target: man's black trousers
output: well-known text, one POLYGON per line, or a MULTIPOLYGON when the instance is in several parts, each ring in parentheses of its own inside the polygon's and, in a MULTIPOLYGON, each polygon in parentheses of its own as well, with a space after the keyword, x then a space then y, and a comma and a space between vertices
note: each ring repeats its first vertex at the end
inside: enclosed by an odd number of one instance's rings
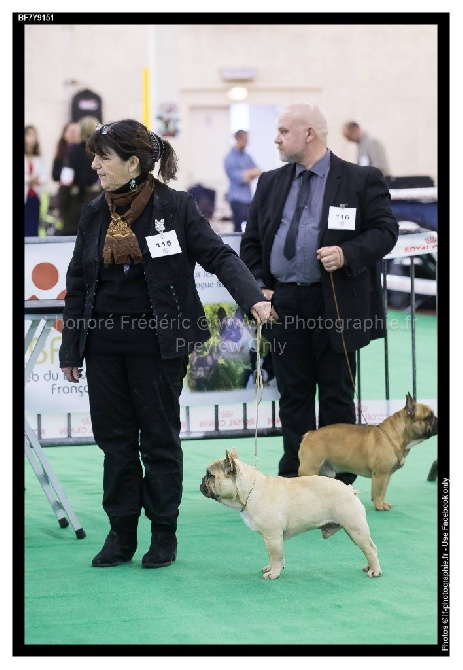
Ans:
MULTIPOLYGON (((325 312, 321 283, 304 286, 291 283, 277 283, 273 297, 273 305, 279 317, 279 321, 271 326, 264 326, 262 332, 271 344, 273 365, 280 397, 279 412, 282 427, 284 452, 279 464, 279 476, 297 476, 299 465, 298 452, 304 432, 316 429, 316 396, 318 390, 319 412, 318 427, 339 423, 355 424, 354 388, 351 377, 355 380, 355 351, 348 355, 351 373, 344 353, 336 353, 331 346, 329 337, 330 327, 337 327, 325 321, 325 312)), ((338 477, 347 483, 354 481, 355 476, 338 477)))

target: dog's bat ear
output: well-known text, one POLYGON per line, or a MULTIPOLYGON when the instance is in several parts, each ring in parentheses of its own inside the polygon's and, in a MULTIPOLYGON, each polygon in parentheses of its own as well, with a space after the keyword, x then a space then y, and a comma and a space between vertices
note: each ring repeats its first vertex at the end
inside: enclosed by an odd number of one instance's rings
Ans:
POLYGON ((239 458, 237 452, 235 448, 233 447, 230 452, 231 457, 235 458, 233 459, 237 459, 239 458))
POLYGON ((230 453, 228 450, 226 450, 225 469, 226 474, 229 475, 234 474, 236 471, 235 459, 236 457, 236 452, 233 448, 230 453))
POLYGON ((416 404, 413 398, 410 393, 407 393, 406 400, 406 410, 409 416, 413 419, 415 415, 415 406, 416 404))

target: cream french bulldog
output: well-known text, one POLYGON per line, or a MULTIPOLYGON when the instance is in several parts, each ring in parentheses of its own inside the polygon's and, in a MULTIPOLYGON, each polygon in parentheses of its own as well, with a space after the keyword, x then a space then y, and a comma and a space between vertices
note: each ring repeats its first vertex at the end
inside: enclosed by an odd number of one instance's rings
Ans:
POLYGON ((208 466, 200 486, 200 491, 205 497, 213 499, 228 507, 239 510, 244 521, 249 527, 262 535, 270 561, 262 570, 264 579, 277 579, 284 566, 284 541, 307 530, 320 529, 324 538, 328 538, 342 528, 367 557, 367 563, 363 569, 369 577, 379 577, 381 573, 376 547, 371 538, 365 508, 352 487, 332 478, 317 476, 289 478, 267 475, 239 460, 236 450, 226 451, 226 458, 215 461, 208 466))
POLYGON ((392 474, 404 465, 406 457, 412 447, 437 434, 438 420, 431 407, 414 401, 408 392, 405 407, 392 415, 378 425, 364 425, 334 424, 306 433, 302 440, 299 451, 299 476, 327 474, 334 476, 336 472, 348 472, 372 479, 371 497, 377 511, 388 511, 392 505, 385 501, 385 494, 392 474))

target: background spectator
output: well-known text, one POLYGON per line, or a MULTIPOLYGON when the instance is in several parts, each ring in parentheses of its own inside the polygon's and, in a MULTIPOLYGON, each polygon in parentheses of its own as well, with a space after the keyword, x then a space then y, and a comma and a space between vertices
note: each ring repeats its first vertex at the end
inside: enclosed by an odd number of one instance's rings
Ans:
POLYGON ((69 166, 69 148, 80 141, 80 125, 76 122, 68 121, 64 126, 56 146, 56 150, 52 167, 52 180, 59 183, 55 201, 58 216, 61 220, 61 212, 67 212, 69 205, 70 192, 71 186, 69 176, 73 171, 69 166), (67 168, 68 174, 64 171, 63 168, 67 168))
POLYGON ((47 180, 46 173, 41 153, 37 130, 35 126, 28 124, 25 128, 25 174, 24 181, 25 185, 24 196, 24 236, 37 236, 38 232, 40 216, 40 194, 47 180))
POLYGON ((255 163, 250 154, 245 151, 248 141, 248 132, 243 130, 238 130, 235 134, 235 144, 225 158, 224 163, 225 171, 229 180, 229 188, 227 194, 227 198, 231 208, 234 227, 235 232, 242 232, 242 223, 247 221, 247 217, 252 198, 251 184, 252 180, 261 174, 261 170, 255 163))
POLYGON ((60 182, 62 169, 64 166, 68 166, 68 155, 70 146, 79 142, 80 140, 80 125, 76 122, 68 121, 64 126, 56 146, 56 152, 53 160, 52 173, 52 177, 53 181, 60 182))
POLYGON ((80 142, 70 145, 68 153, 68 167, 73 170, 73 180, 69 187, 69 192, 61 210, 61 217, 63 224, 60 235, 72 236, 77 234, 79 217, 83 205, 94 199, 101 190, 97 173, 92 168, 92 156, 86 152, 86 142, 99 124, 98 118, 91 116, 86 116, 81 118, 79 122, 80 134, 80 142))
POLYGON ((384 176, 389 175, 390 171, 384 146, 379 140, 373 138, 360 128, 358 123, 354 121, 349 121, 344 124, 343 129, 343 135, 349 141, 356 143, 358 147, 357 162, 359 165, 376 167, 382 171, 384 176))

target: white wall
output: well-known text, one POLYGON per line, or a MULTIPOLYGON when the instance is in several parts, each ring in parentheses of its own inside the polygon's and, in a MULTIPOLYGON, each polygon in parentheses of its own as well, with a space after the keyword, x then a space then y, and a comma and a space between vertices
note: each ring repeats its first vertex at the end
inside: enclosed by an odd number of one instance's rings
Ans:
MULTIPOLYGON (((437 27, 430 25, 198 25, 53 25, 25 25, 25 123, 37 125, 45 160, 50 170, 56 143, 68 115, 71 96, 81 88, 90 88, 102 97, 105 122, 131 116, 144 120, 143 69, 150 67, 152 127, 155 131, 156 108, 159 103, 174 100, 179 107, 181 133, 172 142, 179 156, 180 172, 175 188, 188 188, 190 179, 197 181, 191 173, 191 133, 199 132, 194 145, 202 144, 206 161, 208 152, 207 130, 192 127, 192 108, 222 108, 230 104, 226 94, 230 85, 221 80, 219 70, 223 67, 254 67, 257 73, 256 79, 248 85, 248 104, 278 107, 292 102, 311 101, 320 105, 328 120, 330 148, 341 157, 355 161, 355 147, 343 139, 340 128, 346 119, 354 118, 371 134, 385 142, 393 175, 429 174, 437 181, 437 27)), ((275 129, 270 130, 267 121, 261 128, 253 125, 249 150, 257 140, 266 166, 273 148, 275 129)))
POLYGON ((249 128, 249 141, 247 150, 254 159, 260 168, 264 171, 270 170, 283 165, 279 158, 277 146, 274 142, 276 131, 277 120, 280 109, 279 105, 251 105, 249 108, 250 123, 249 128))

